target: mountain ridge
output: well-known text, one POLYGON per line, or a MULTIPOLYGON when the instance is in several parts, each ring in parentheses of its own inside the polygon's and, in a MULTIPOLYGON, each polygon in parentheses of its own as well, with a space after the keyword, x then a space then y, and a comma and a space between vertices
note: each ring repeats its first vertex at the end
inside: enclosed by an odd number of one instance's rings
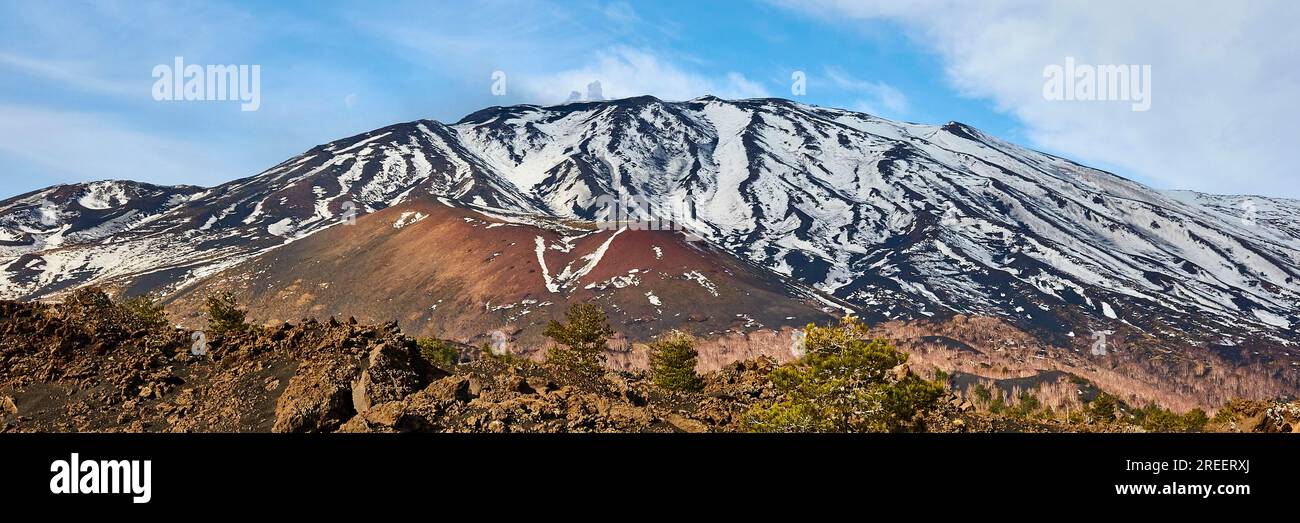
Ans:
MULTIPOLYGON (((32 227, 37 191, 0 202, 0 230, 16 239, 0 247, 0 297, 38 299, 84 284, 130 284, 137 291, 175 292, 240 263, 358 217, 419 198, 583 222, 598 219, 600 198, 628 194, 659 204, 696 202, 694 216, 670 216, 692 234, 736 257, 851 303, 871 320, 925 318, 956 313, 999 316, 1062 343, 1122 325, 1188 343, 1266 341, 1281 346, 1294 345, 1300 289, 1300 231, 1286 225, 1285 215, 1300 205, 1285 199, 1260 199, 1251 230, 1232 223, 1235 208, 1251 198, 1162 191, 1058 157, 1019 147, 955 121, 939 126, 893 122, 868 115, 779 99, 724 100, 707 96, 679 103, 641 97, 610 101, 484 108, 450 125, 423 119, 391 125, 311 148, 259 174, 203 190, 187 189, 186 200, 156 211, 107 236, 44 248, 56 229, 32 227), (24 244, 15 231, 25 231, 33 241, 24 244)), ((61 213, 84 215, 96 211, 65 200, 61 213)))

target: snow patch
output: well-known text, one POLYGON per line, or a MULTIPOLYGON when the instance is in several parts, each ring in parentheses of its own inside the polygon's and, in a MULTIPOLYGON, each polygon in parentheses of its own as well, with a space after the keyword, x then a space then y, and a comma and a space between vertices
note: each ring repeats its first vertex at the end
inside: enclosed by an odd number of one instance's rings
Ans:
POLYGON ((715 297, 719 296, 718 289, 714 283, 698 271, 691 271, 683 274, 684 277, 697 283, 702 287, 710 294, 715 297))
POLYGON ((1255 309, 1251 311, 1258 319, 1270 325, 1284 329, 1289 329, 1291 326, 1291 322, 1284 317, 1281 316, 1262 309, 1255 309))
POLYGON ((427 217, 427 215, 423 213, 415 211, 407 211, 402 213, 398 220, 395 221, 392 226, 396 229, 401 229, 408 225, 421 221, 427 217))
POLYGON ((1102 302, 1103 314, 1108 318, 1113 319, 1117 319, 1117 315, 1116 313, 1109 303, 1102 302))
POLYGON ((285 218, 267 226, 267 232, 276 236, 285 237, 292 233, 295 229, 293 218, 285 218))
POLYGON ((123 205, 129 202, 129 198, 120 184, 112 182, 95 182, 89 184, 77 201, 79 205, 87 209, 98 210, 103 210, 123 205))

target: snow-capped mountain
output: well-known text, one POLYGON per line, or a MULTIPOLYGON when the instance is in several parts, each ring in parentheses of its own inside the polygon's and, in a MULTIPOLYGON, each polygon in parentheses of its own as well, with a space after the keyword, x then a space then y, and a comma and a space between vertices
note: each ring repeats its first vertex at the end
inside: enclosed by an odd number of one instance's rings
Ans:
POLYGON ((65 243, 74 244, 92 243, 128 228, 136 223, 174 208, 201 188, 184 186, 168 187, 125 181, 105 181, 81 184, 61 185, 22 195, 0 202, 0 243, 6 256, 58 247, 65 243))
POLYGON ((117 236, 156 220, 181 205, 203 189, 189 186, 165 187, 127 181, 105 181, 56 186, 0 201, 0 265, 5 266, 0 282, 0 296, 10 297, 23 296, 38 288, 43 293, 53 292, 112 271, 122 260, 114 260, 112 244, 117 236), (63 253, 86 252, 81 262, 63 253))
POLYGON ((729 101, 708 97, 677 103, 643 97, 615 101, 487 108, 450 125, 427 120, 395 125, 314 148, 258 175, 206 190, 150 188, 168 195, 136 211, 130 184, 64 186, 0 202, 0 297, 39 298, 79 284, 112 282, 134 290, 174 290, 263 253, 367 213, 415 200, 440 199, 447 204, 562 219, 589 220, 603 217, 611 195, 634 195, 672 213, 692 234, 738 258, 841 299, 871 318, 920 318, 957 313, 997 316, 1056 340, 1122 327, 1163 339, 1231 345, 1253 338, 1293 344, 1300 318, 1300 201, 1157 191, 1117 176, 1002 141, 957 122, 938 126, 894 122, 859 113, 771 99, 729 101), (56 201, 45 196, 51 191, 77 192, 56 201), (74 216, 99 220, 68 227, 74 216))

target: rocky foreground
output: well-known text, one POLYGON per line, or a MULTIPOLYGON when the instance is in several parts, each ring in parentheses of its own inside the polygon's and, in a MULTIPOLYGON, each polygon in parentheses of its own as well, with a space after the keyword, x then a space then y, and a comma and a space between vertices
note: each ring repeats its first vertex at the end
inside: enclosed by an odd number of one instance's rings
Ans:
MULTIPOLYGON (((769 359, 739 362, 704 375, 705 387, 701 392, 673 392, 656 387, 644 373, 608 371, 602 374, 587 374, 521 359, 486 356, 462 347, 460 363, 435 365, 422 356, 415 339, 402 334, 395 323, 372 327, 354 322, 305 320, 272 328, 255 328, 206 340, 164 324, 146 324, 104 296, 84 293, 61 304, 0 302, 0 432, 728 432, 748 430, 745 413, 757 402, 772 400, 777 393, 767 376, 777 365, 769 359)), ((924 415, 924 430, 944 432, 1130 430, 1130 426, 1074 424, 1050 420, 1026 420, 980 412, 954 395, 924 415)), ((1300 431, 1300 404, 1241 402, 1217 428, 1224 430, 1283 432, 1300 431)))

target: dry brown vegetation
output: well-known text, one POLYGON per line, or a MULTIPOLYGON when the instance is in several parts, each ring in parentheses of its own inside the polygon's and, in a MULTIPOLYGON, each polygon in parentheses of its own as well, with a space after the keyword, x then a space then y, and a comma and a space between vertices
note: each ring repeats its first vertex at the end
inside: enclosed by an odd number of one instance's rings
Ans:
MULTIPOLYGON (((890 322, 872 326, 873 334, 896 341, 900 348, 911 354, 910 362, 917 370, 931 376, 937 371, 977 376, 990 388, 1001 381, 1036 381, 1033 387, 1012 385, 1005 401, 1013 405, 1021 392, 1029 392, 1056 412, 1071 412, 1082 407, 1081 397, 1091 397, 1090 388, 1105 390, 1133 406, 1154 403, 1179 412, 1200 408, 1210 411, 1236 398, 1261 399, 1296 396, 1300 388, 1293 371, 1286 370, 1290 360, 1237 364, 1199 347, 1184 347, 1180 355, 1175 348, 1124 343, 1121 335, 1115 337, 1106 356, 1092 356, 1086 339, 1079 337, 1077 347, 1048 346, 1033 336, 995 318, 959 316, 940 322, 890 322)), ((730 334, 698 341, 699 371, 719 369, 735 361, 766 357, 782 363, 792 360, 793 328, 730 334)), ((648 365, 643 345, 621 342, 612 344, 610 363, 618 368, 639 369, 648 365)))

